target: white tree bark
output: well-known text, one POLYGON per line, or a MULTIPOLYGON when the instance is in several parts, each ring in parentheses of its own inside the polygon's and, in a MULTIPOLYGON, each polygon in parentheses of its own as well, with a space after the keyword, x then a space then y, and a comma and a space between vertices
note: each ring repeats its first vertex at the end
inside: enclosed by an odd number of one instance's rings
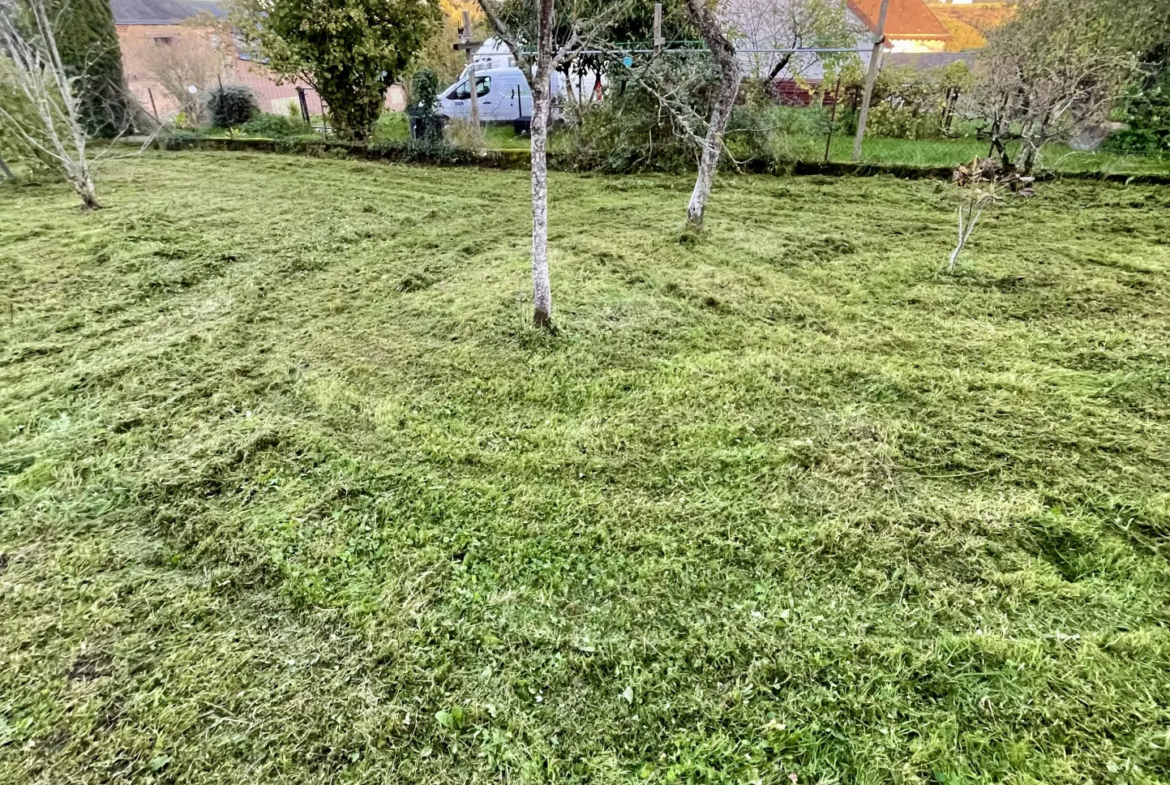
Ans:
POLYGON ((633 0, 616 0, 591 19, 575 18, 567 40, 559 44, 554 39, 554 0, 535 0, 536 23, 535 34, 522 35, 508 27, 500 0, 477 0, 498 38, 507 45, 517 65, 525 74, 531 88, 533 103, 530 130, 531 154, 531 192, 533 223, 531 264, 534 296, 534 326, 555 333, 548 255, 548 188, 547 143, 552 101, 551 79, 554 72, 596 39, 633 0), (530 51, 535 36, 535 52, 530 51))
POLYGON ((709 198, 722 149, 724 133, 738 93, 742 75, 734 46, 721 28, 716 14, 704 0, 685 0, 686 9, 710 50, 720 70, 720 84, 713 107, 701 154, 696 183, 687 207, 687 225, 698 230, 702 229, 706 204, 709 198))
POLYGON ((0 105, 0 119, 28 146, 55 162, 87 209, 96 209, 101 206, 96 197, 92 174, 92 164, 87 155, 87 139, 74 90, 76 80, 67 74, 57 47, 44 0, 29 0, 28 9, 31 13, 32 35, 27 35, 17 20, 21 10, 9 0, 0 0, 0 50, 11 59, 17 88, 35 111, 36 121, 30 124, 16 117, 0 105))
POLYGON ((534 297, 534 326, 545 329, 553 330, 552 311, 552 298, 548 256, 548 196, 547 137, 551 106, 548 72, 542 72, 532 80, 533 106, 530 129, 531 151, 531 192, 533 224, 531 262, 534 297))

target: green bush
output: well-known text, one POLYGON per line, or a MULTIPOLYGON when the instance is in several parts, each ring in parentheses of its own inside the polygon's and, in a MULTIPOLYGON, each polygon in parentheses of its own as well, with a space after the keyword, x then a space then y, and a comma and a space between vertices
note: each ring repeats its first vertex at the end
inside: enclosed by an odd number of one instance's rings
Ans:
POLYGON ((313 129, 299 118, 264 113, 257 115, 242 125, 240 130, 250 136, 270 138, 284 138, 309 134, 313 129))
POLYGON ((1163 65, 1158 71, 1149 75, 1131 89, 1125 103, 1124 121, 1128 124, 1129 128, 1111 134, 1103 144, 1103 149, 1111 152, 1133 154, 1162 155, 1170 154, 1170 64, 1163 59, 1163 65))
POLYGON ((0 117, 0 157, 10 164, 20 162, 37 178, 59 176, 59 171, 53 160, 25 138, 26 133, 42 144, 48 145, 48 139, 44 132, 34 106, 17 87, 15 75, 7 73, 16 66, 10 61, 0 56, 0 105, 7 111, 7 117, 0 117), (25 133, 20 133, 10 124, 17 124, 25 133))
POLYGON ((701 133, 709 114, 713 90, 718 83, 718 73, 709 60, 664 57, 640 72, 641 78, 650 84, 685 86, 674 91, 680 102, 670 110, 664 108, 654 92, 629 77, 623 69, 612 75, 609 90, 604 101, 589 105, 581 111, 577 123, 554 139, 554 149, 579 169, 626 172, 650 169, 669 171, 688 171, 695 166, 698 148, 688 133, 686 125, 701 133))
POLYGON ((874 136, 905 139, 923 139, 938 138, 948 135, 945 125, 948 97, 953 91, 963 92, 971 87, 973 82, 971 72, 963 62, 957 62, 943 68, 922 71, 908 65, 891 67, 882 70, 875 86, 870 114, 867 123, 867 133, 874 136))
POLYGON ((767 98, 749 96, 748 100, 733 111, 725 135, 725 143, 737 160, 749 160, 766 163, 776 160, 809 160, 819 158, 823 153, 824 138, 828 130, 829 116, 823 106, 796 107, 775 105, 767 98))
POLYGON ((133 129, 133 114, 123 71, 123 63, 113 15, 108 0, 51 0, 48 5, 53 22, 56 44, 66 71, 78 80, 76 88, 82 119, 90 135, 101 138, 109 138, 133 129))
POLYGON ((430 68, 422 68, 415 73, 412 82, 410 116, 416 121, 418 137, 425 140, 434 141, 442 135, 442 128, 435 111, 438 94, 440 88, 437 75, 430 68))
POLYGON ((208 109, 213 126, 219 128, 232 128, 244 125, 261 112, 252 92, 247 87, 232 85, 214 88, 208 100, 208 109))
POLYGON ((378 140, 368 146, 369 152, 397 161, 407 163, 426 163, 442 165, 457 165, 475 162, 482 157, 477 151, 456 147, 442 140, 420 140, 378 140))

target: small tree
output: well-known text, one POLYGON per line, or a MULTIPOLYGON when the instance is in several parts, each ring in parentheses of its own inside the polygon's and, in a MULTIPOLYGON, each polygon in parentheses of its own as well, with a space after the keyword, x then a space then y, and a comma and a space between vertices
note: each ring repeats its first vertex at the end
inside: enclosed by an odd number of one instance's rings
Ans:
POLYGON ((87 155, 87 137, 78 90, 81 77, 69 75, 57 45, 45 0, 30 0, 22 7, 14 0, 0 0, 0 48, 11 60, 10 72, 14 90, 27 109, 26 115, 0 104, 0 120, 6 132, 13 135, 38 159, 49 163, 61 173, 81 199, 86 210, 101 207, 96 195, 93 177, 93 163, 87 155))
POLYGON ((313 86, 328 106, 336 133, 344 138, 363 141, 369 137, 384 105, 386 90, 398 80, 416 53, 424 47, 438 21, 438 0, 231 0, 230 17, 249 45, 267 60, 267 64, 280 78, 300 77, 313 86))
POLYGON ((201 124, 203 119, 203 103, 200 97, 214 83, 223 66, 222 56, 214 45, 198 31, 193 29, 182 33, 174 40, 166 44, 157 42, 149 46, 143 59, 145 71, 195 124, 201 124), (194 94, 188 89, 193 86, 198 89, 194 94))
POLYGON ((715 8, 705 0, 684 0, 686 11, 708 47, 720 73, 720 82, 713 101, 706 134, 703 142, 696 181, 687 209, 687 226, 695 230, 702 230, 706 204, 709 198, 723 145, 723 136, 738 94, 742 74, 736 50, 715 8))
POLYGON ((556 0, 533 0, 535 6, 530 9, 520 2, 509 3, 502 0, 478 0, 498 39, 505 43, 529 83, 532 95, 531 132, 531 194, 533 225, 531 262, 534 293, 534 326, 554 332, 551 286, 548 259, 548 212, 547 140, 553 98, 551 78, 553 73, 596 41, 627 7, 629 0, 618 0, 602 4, 595 14, 585 14, 579 5, 570 16, 572 23, 567 29, 556 27, 556 0))
MULTIPOLYGON (((847 48, 855 46, 859 35, 866 30, 849 15, 845 0, 727 0, 721 12, 734 39, 743 42, 749 49, 847 48)), ((818 61, 831 70, 849 59, 858 59, 855 53, 803 53, 791 52, 750 52, 746 57, 751 75, 770 85, 786 70, 793 75, 800 75, 818 61)))
POLYGON ((1033 183, 1035 178, 1020 175, 1015 169, 1006 169, 992 157, 974 160, 968 164, 959 166, 953 174, 953 182, 960 190, 960 202, 958 208, 958 240, 948 259, 947 272, 952 273, 956 266, 958 258, 976 227, 985 208, 1002 202, 1010 192, 1023 197, 1034 196, 1033 183))

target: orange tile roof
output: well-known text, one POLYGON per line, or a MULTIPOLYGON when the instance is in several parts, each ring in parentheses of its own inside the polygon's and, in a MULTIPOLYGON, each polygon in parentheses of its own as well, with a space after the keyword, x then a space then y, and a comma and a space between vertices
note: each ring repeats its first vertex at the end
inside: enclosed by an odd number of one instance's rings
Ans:
POLYGON ((958 51, 986 46, 986 34, 1011 19, 1015 12, 1015 6, 1005 3, 974 3, 972 4, 937 4, 929 6, 941 23, 945 25, 952 34, 952 41, 948 48, 958 51))
MULTIPOLYGON (((949 40, 952 35, 922 0, 890 0, 885 32, 889 38, 908 39, 949 40)), ((876 34, 882 0, 847 0, 850 10, 876 34)))

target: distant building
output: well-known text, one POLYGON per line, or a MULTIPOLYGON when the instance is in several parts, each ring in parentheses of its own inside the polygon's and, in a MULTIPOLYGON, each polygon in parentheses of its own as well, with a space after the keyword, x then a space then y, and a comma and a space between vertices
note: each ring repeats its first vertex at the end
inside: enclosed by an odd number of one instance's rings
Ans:
MULTIPOLYGON (((953 37, 947 28, 935 15, 923 0, 890 0, 885 27, 885 35, 887 43, 887 52, 902 53, 946 52, 947 45, 953 37)), ((847 0, 847 5, 851 14, 873 34, 877 34, 882 0, 847 0)))
MULTIPOLYGON (((221 19, 224 12, 214 0, 110 0, 120 45, 127 84, 132 94, 147 112, 156 113, 163 121, 173 119, 180 108, 179 103, 162 85, 164 79, 173 82, 184 73, 200 72, 200 76, 190 78, 201 83, 188 85, 200 99, 219 83, 246 86, 255 94, 263 111, 285 115, 291 106, 298 108, 297 86, 305 89, 308 108, 311 114, 323 114, 325 106, 312 87, 300 80, 290 79, 278 85, 277 78, 261 63, 252 61, 233 40, 223 40, 214 28, 193 26, 189 21, 203 13, 221 19), (189 52, 216 53, 218 61, 213 74, 202 68, 183 68, 181 60, 189 52), (170 59, 158 50, 165 46, 175 53, 170 59), (166 75, 160 73, 169 62, 166 75)), ((387 93, 387 107, 398 110, 405 109, 405 91, 395 84, 387 93)))
POLYGON ((951 34, 951 39, 947 46, 947 51, 961 52, 981 49, 987 45, 986 35, 1009 20, 1014 16, 1017 4, 1012 0, 937 0, 929 4, 929 8, 951 34))

